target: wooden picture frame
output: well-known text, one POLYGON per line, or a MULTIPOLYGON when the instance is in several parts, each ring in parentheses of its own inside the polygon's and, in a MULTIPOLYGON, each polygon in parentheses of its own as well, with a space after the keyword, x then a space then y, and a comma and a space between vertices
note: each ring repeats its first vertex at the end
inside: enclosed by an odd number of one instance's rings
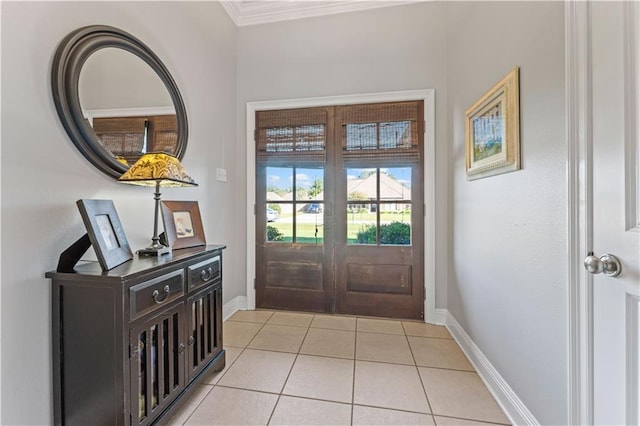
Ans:
POLYGON ((84 223, 90 241, 93 247, 101 267, 105 271, 109 270, 133 258, 133 254, 130 247, 123 228, 118 217, 113 201, 107 200, 80 199, 76 202, 84 223))
POLYGON ((206 245, 205 236, 200 213, 199 206, 197 201, 161 201, 163 219, 165 227, 166 242, 169 247, 176 249, 206 245))
POLYGON ((520 122, 519 99, 519 67, 515 67, 502 79, 469 108, 465 111, 465 137, 466 169, 467 179, 472 180, 504 173, 520 169, 520 122))

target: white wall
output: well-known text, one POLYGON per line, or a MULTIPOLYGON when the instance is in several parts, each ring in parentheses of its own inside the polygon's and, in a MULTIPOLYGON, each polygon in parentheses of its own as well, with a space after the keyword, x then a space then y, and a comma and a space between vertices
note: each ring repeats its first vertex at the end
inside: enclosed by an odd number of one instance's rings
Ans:
MULTIPOLYGON (((446 4, 431 2, 422 4, 402 5, 375 10, 239 28, 238 79, 239 134, 244 141, 245 125, 245 108, 246 102, 422 89, 435 89, 436 105, 436 122, 443 125, 436 125, 436 174, 438 182, 436 190, 436 226, 439 249, 435 254, 436 272, 436 306, 445 307, 446 300, 448 228, 447 197, 448 163, 445 120, 446 108, 446 4)), ((246 149, 239 152, 238 167, 242 166, 246 160, 246 149)))
POLYGON ((541 424, 566 424, 567 393, 566 312, 567 260, 566 155, 564 96, 564 6, 562 2, 525 2, 465 3, 451 2, 448 8, 447 34, 448 48, 448 110, 451 158, 451 263, 447 301, 448 309, 527 406, 541 424), (464 134, 464 111, 516 65, 520 66, 521 155, 522 171, 467 182, 465 175, 464 134))
POLYGON ((1 29, 2 83, 2 273, 1 297, 2 375, 2 424, 49 424, 52 420, 51 393, 50 284, 43 274, 55 268, 60 252, 85 232, 75 201, 81 198, 106 198, 114 201, 131 246, 135 249, 146 245, 152 233, 153 195, 149 189, 118 184, 92 167, 72 144, 59 121, 52 99, 50 83, 51 62, 57 45, 68 32, 85 25, 102 24, 115 26, 133 34, 147 44, 163 61, 174 77, 185 101, 189 123, 189 145, 182 164, 201 185, 197 188, 165 189, 163 199, 199 200, 208 243, 227 243, 229 248, 225 253, 225 302, 244 291, 244 265, 239 253, 244 252, 243 240, 236 237, 237 229, 244 224, 236 219, 245 208, 239 204, 234 156, 236 121, 236 28, 221 7, 214 2, 2 2, 1 29), (215 167, 228 167, 229 183, 215 182, 215 167))

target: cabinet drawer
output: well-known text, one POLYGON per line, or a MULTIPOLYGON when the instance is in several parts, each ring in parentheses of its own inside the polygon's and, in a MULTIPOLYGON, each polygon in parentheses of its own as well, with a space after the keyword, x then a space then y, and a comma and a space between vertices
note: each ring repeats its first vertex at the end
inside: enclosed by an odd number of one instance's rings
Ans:
POLYGON ((221 256, 217 255, 212 258, 188 267, 188 288, 191 290, 207 283, 215 281, 221 277, 221 256))
POLYGON ((130 318, 133 320, 167 303, 180 297, 184 294, 184 271, 180 269, 145 282, 132 286, 129 291, 130 299, 130 318))

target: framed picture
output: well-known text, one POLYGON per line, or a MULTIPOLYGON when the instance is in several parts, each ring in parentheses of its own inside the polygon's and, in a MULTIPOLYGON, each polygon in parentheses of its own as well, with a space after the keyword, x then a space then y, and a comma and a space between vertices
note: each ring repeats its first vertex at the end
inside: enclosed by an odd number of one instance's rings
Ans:
POLYGON ((205 245, 206 243, 198 203, 197 201, 162 201, 162 214, 165 227, 166 241, 169 247, 176 249, 205 245))
POLYGON ((113 203, 111 200, 99 200, 81 199, 76 202, 78 207, 90 240, 102 269, 106 271, 111 269, 133 258, 133 255, 113 203))
POLYGON ((519 67, 515 68, 470 107, 465 111, 465 135, 466 169, 467 179, 471 180, 499 174, 520 169, 520 136, 519 91, 519 67))

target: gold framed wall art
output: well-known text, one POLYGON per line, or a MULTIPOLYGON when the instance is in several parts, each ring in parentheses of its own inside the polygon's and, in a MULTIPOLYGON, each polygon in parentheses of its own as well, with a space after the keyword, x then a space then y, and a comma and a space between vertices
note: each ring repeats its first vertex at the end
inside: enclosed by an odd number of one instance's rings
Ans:
POLYGON ((465 111, 465 137, 466 169, 467 179, 472 180, 504 173, 520 169, 520 122, 519 99, 519 67, 515 67, 501 80, 465 111))

